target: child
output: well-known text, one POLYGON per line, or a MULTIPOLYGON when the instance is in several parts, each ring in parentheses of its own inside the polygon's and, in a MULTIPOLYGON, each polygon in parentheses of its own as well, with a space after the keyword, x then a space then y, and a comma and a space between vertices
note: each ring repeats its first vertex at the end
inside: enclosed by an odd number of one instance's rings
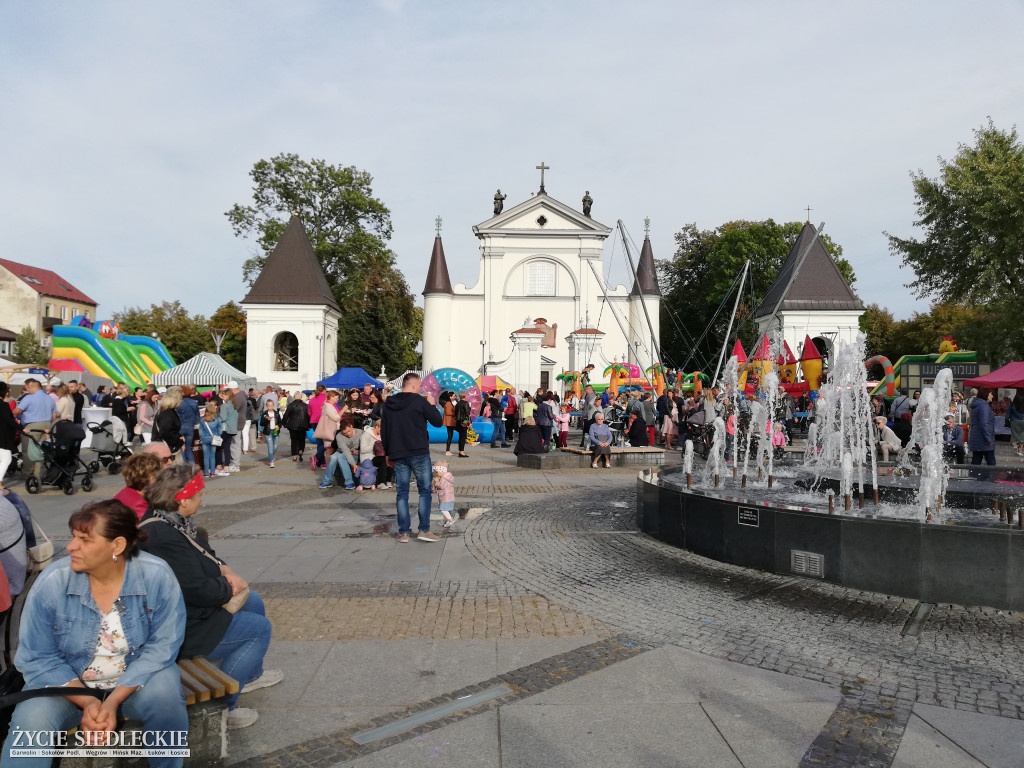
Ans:
POLYGON ((268 454, 269 468, 275 468, 274 461, 280 429, 280 423, 278 411, 275 402, 268 398, 265 402, 265 410, 261 415, 259 421, 259 433, 264 436, 268 454))
POLYGON ((373 448, 373 462, 377 471, 378 487, 384 489, 393 487, 391 481, 393 473, 393 465, 389 465, 388 460, 385 454, 380 436, 382 420, 377 420, 374 424, 372 430, 375 440, 373 448))
POLYGON ((362 461, 355 469, 355 476, 357 484, 355 491, 359 492, 366 490, 376 490, 377 470, 372 459, 369 458, 362 461))
POLYGON ((570 405, 564 402, 560 407, 558 413, 554 416, 557 429, 557 443, 560 448, 567 448, 567 444, 570 416, 570 405))
POLYGON ((214 438, 220 440, 222 433, 222 427, 219 417, 217 404, 213 402, 208 402, 205 407, 199 431, 202 446, 204 474, 207 479, 216 476, 226 476, 231 473, 223 471, 220 467, 216 467, 216 458, 217 448, 214 444, 214 438))
POLYGON ((733 406, 729 405, 727 409, 726 430, 726 455, 727 461, 732 461, 733 450, 736 428, 736 418, 733 406))
POLYGON ((444 518, 443 527, 450 528, 454 521, 453 513, 455 500, 454 481, 453 476, 448 471, 448 464, 444 461, 439 461, 432 467, 434 475, 432 486, 438 497, 439 508, 444 518))
POLYGON ((775 457, 780 459, 784 452, 783 448, 786 444, 786 438, 783 430, 783 426, 782 422, 775 422, 771 440, 775 457))

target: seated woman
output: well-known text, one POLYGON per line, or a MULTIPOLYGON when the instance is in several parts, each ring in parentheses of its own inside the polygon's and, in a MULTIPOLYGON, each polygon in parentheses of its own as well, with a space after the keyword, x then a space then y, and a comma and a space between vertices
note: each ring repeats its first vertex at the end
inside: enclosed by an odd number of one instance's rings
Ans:
POLYGON ((537 426, 534 417, 528 417, 524 421, 519 431, 519 435, 514 448, 514 455, 527 454, 541 454, 546 452, 543 443, 543 438, 540 427, 537 426))
POLYGON ((597 468, 599 460, 603 455, 605 467, 610 468, 610 446, 613 438, 610 428, 605 424, 603 412, 599 411, 595 414, 595 422, 590 426, 589 437, 591 445, 592 461, 591 468, 597 468))
MULTIPOLYGON (((271 624, 266 617, 262 599, 214 553, 205 537, 198 532, 191 518, 200 507, 204 485, 201 470, 192 464, 167 467, 144 493, 150 507, 139 526, 150 534, 144 545, 146 551, 166 561, 176 577, 184 598, 186 621, 180 657, 185 659, 200 656, 221 661, 221 671, 239 681, 242 694, 273 685, 284 679, 280 670, 263 670, 263 659, 271 640, 271 624), (236 594, 242 599, 247 592, 247 598, 240 609, 229 603, 236 594)), ((239 693, 227 697, 228 711, 227 727, 232 730, 250 726, 258 717, 256 710, 236 707, 239 693)))
MULTIPOLYGON (((70 556, 50 565, 32 586, 22 614, 16 665, 25 677, 25 689, 62 686, 69 689, 66 697, 28 699, 15 707, 10 732, 65 731, 77 725, 85 732, 116 730, 119 716, 142 721, 149 744, 169 737, 168 732, 188 731, 188 721, 176 659, 185 630, 185 608, 177 582, 166 562, 137 550, 146 533, 136 530, 136 515, 119 501, 107 500, 88 504, 69 518, 72 537, 66 548, 70 556), (104 699, 72 693, 85 687, 108 691, 104 699)), ((50 768, 51 757, 12 758, 10 736, 4 747, 3 763, 31 768, 50 768)), ((180 757, 149 758, 149 765, 164 768, 183 765, 180 757)), ((92 743, 105 743, 101 734, 92 743)))
POLYGON ((0 563, 8 575, 11 596, 16 596, 22 592, 26 578, 28 562, 28 548, 35 545, 34 539, 30 546, 26 540, 26 532, 33 531, 30 520, 26 526, 18 506, 12 502, 18 496, 8 489, 3 489, 0 499, 0 563))
POLYGON ((112 498, 128 506, 136 515, 140 521, 149 506, 142 494, 155 479, 165 464, 160 457, 152 453, 138 453, 127 458, 123 461, 121 474, 126 486, 112 498))
POLYGON ((631 420, 627 434, 627 440, 632 447, 646 447, 649 445, 647 424, 642 415, 637 413, 631 420))

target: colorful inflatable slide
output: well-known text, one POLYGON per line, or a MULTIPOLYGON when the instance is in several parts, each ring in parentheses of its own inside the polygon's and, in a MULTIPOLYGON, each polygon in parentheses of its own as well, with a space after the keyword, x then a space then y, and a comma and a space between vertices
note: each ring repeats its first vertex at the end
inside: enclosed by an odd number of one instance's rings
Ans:
POLYGON ((67 371, 82 371, 109 378, 115 382, 126 382, 130 387, 145 386, 154 374, 172 367, 175 363, 162 343, 146 336, 121 336, 117 338, 105 338, 92 329, 75 325, 53 327, 53 341, 51 367, 67 371))

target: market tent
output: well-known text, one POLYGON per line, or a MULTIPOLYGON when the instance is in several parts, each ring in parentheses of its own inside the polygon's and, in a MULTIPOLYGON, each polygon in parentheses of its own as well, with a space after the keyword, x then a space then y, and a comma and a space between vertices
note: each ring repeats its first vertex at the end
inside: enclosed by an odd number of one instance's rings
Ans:
POLYGON ((982 376, 964 380, 964 386, 988 389, 1007 388, 1024 388, 1024 362, 1013 362, 982 376))
POLYGON ((189 385, 199 387, 212 387, 224 385, 230 381, 235 381, 243 391, 255 386, 256 379, 236 369, 219 356, 212 353, 202 352, 188 361, 153 375, 152 382, 157 386, 189 385))
POLYGON ((359 388, 366 384, 370 384, 376 388, 381 387, 381 382, 367 373, 362 368, 356 367, 348 367, 340 369, 333 375, 316 383, 319 385, 323 385, 329 388, 336 389, 342 389, 359 388))

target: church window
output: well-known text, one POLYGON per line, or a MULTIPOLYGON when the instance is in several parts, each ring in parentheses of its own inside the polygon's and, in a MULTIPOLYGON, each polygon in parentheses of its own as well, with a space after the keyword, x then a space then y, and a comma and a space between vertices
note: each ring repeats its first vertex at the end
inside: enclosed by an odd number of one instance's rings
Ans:
POLYGON ((527 278, 526 295, 531 296, 554 296, 556 292, 556 265, 546 261, 536 261, 527 265, 527 278))
POLYGON ((536 221, 537 223, 540 227, 544 227, 548 221, 546 217, 542 214, 542 215, 538 217, 536 221))
POLYGON ((273 344, 273 371, 298 371, 298 353, 299 347, 297 337, 292 332, 280 332, 275 338, 273 344))

